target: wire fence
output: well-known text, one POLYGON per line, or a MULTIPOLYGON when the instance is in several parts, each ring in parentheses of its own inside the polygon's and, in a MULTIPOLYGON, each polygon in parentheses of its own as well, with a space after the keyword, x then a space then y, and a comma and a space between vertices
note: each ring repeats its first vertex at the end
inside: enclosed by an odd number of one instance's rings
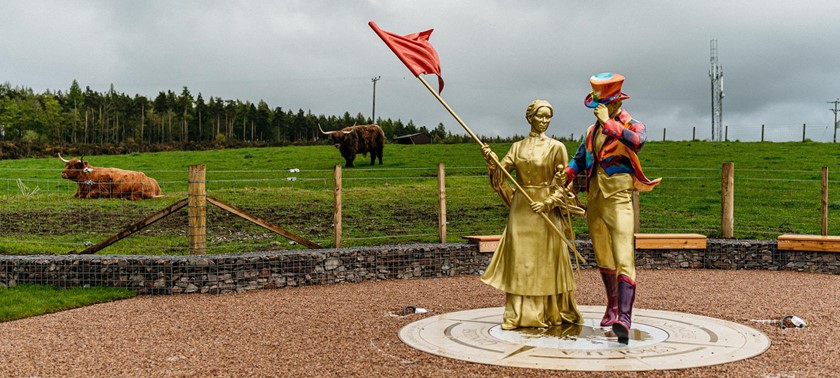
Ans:
MULTIPOLYGON (((78 184, 61 178, 58 169, 0 169, 0 254, 62 254, 79 251, 121 232, 176 202, 188 197, 189 186, 187 170, 145 171, 159 182, 164 194, 161 198, 133 201, 117 199, 74 199, 78 184)), ((341 182, 341 247, 440 242, 438 167, 343 170, 341 182)), ((326 248, 335 246, 335 183, 333 170, 214 170, 209 166, 206 175, 206 191, 208 195, 326 248)), ((821 229, 821 171, 749 169, 739 170, 735 167, 734 237, 742 239, 772 239, 784 233, 819 234, 821 229)), ((707 168, 646 168, 664 179, 655 191, 640 194, 640 231, 646 233, 698 233, 713 237, 721 237, 721 168, 711 166, 707 168)), ((445 167, 446 237, 448 242, 458 242, 466 235, 497 235, 503 233, 508 211, 490 188, 485 166, 445 167)), ((208 205, 206 218, 207 254, 218 254, 307 248, 298 243, 215 206, 208 205)), ((104 249, 102 254, 157 255, 189 255, 188 208, 182 208, 104 249)), ((829 233, 840 224, 840 201, 829 199, 827 204, 829 233)), ((575 232, 585 237, 587 230, 585 218, 574 218, 575 232)), ((827 192, 837 193, 840 186, 836 180, 828 180, 827 192)))
MULTIPOLYGON (((804 142, 808 141, 821 142, 836 142, 837 135, 835 128, 829 123, 818 122, 814 123, 788 124, 740 124, 724 125, 720 138, 724 141, 757 142, 804 142)), ((683 141, 712 140, 711 126, 701 127, 694 126, 690 127, 669 128, 647 125, 647 139, 652 142, 661 141, 683 141)))

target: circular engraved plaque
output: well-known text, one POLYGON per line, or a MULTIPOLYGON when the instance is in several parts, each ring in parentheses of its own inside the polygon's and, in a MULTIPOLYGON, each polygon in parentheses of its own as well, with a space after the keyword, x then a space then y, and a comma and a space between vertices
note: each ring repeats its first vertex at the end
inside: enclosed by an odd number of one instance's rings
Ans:
POLYGON ((770 346, 770 339, 760 331, 740 324, 703 316, 665 311, 634 309, 632 327, 628 345, 619 343, 609 327, 600 327, 599 323, 604 311, 603 306, 578 306, 585 319, 584 324, 557 326, 543 329, 529 328, 501 330, 503 308, 484 308, 450 313, 429 317, 409 324, 402 328, 399 335, 402 341, 419 350, 446 357, 479 363, 505 366, 561 370, 592 371, 636 371, 687 368, 720 364, 748 358, 761 354, 770 346))

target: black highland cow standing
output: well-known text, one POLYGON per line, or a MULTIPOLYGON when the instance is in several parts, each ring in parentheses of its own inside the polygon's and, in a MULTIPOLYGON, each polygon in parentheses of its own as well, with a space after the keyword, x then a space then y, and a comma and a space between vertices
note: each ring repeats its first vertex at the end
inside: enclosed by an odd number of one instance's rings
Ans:
POLYGON ((340 130, 327 132, 319 127, 321 133, 327 135, 338 149, 346 162, 345 167, 347 168, 354 167, 353 162, 357 153, 366 156, 369 152, 371 155, 371 164, 373 166, 377 157, 381 166, 382 162, 383 152, 385 137, 383 130, 377 125, 371 124, 369 125, 358 125, 344 128, 340 130))

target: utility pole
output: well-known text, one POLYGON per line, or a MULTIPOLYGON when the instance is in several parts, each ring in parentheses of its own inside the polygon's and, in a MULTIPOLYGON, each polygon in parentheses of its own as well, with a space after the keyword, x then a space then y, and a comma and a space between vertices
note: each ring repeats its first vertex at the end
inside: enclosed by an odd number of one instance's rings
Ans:
POLYGON ((722 67, 718 61, 718 51, 717 40, 710 40, 710 66, 709 75, 711 82, 711 100, 712 134, 711 141, 720 141, 722 128, 723 104, 723 99, 724 95, 723 88, 723 72, 722 67))
POLYGON ((375 112, 375 101, 376 87, 376 83, 379 79, 380 81, 381 76, 377 76, 377 77, 371 79, 373 84, 373 96, 372 117, 372 123, 376 123, 375 112))
POLYGON ((838 106, 840 103, 840 98, 839 98, 834 101, 827 102, 830 104, 834 104, 834 109, 828 109, 834 113, 834 130, 833 143, 837 143, 837 130, 839 125, 840 127, 840 124, 838 124, 838 106))

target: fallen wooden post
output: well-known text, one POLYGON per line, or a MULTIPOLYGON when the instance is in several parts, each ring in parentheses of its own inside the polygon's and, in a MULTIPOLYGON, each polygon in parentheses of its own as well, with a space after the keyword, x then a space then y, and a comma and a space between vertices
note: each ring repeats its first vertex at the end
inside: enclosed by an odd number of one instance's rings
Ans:
MULTIPOLYGON (((92 254, 118 241, 135 233, 152 224, 178 210, 184 207, 188 204, 188 199, 183 199, 175 203, 136 223, 128 227, 115 235, 78 253, 81 254, 92 254)), ((72 251, 68 253, 76 253, 72 251)))
POLYGON ((206 197, 208 202, 218 207, 242 218, 283 236, 284 237, 297 243, 313 249, 321 249, 324 248, 317 244, 292 233, 285 230, 258 217, 249 214, 243 210, 234 206, 209 196, 206 197))

